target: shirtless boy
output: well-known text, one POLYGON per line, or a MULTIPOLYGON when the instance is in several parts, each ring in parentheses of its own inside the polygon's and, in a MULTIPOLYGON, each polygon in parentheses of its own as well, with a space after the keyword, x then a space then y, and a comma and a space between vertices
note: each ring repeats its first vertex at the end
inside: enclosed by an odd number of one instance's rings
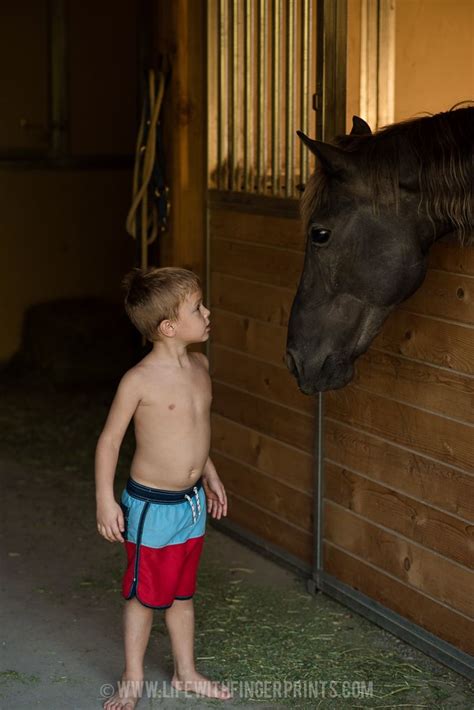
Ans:
POLYGON ((226 687, 199 674, 194 667, 194 623, 193 596, 196 585, 196 575, 204 538, 207 513, 218 519, 227 514, 227 501, 224 487, 209 457, 211 388, 208 361, 204 354, 187 351, 187 345, 208 341, 210 311, 203 305, 199 278, 187 269, 168 268, 134 269, 124 278, 126 312, 135 326, 153 345, 152 351, 122 377, 96 448, 95 469, 98 531, 105 539, 124 543, 128 560, 121 591, 125 598, 124 621, 125 668, 117 693, 103 704, 106 710, 133 710, 141 694, 143 677, 143 661, 151 629, 154 609, 163 609, 174 658, 174 674, 171 682, 174 688, 222 699, 231 697, 226 687), (129 478, 119 505, 114 499, 113 484, 120 446, 132 416, 134 421, 136 445, 129 478))

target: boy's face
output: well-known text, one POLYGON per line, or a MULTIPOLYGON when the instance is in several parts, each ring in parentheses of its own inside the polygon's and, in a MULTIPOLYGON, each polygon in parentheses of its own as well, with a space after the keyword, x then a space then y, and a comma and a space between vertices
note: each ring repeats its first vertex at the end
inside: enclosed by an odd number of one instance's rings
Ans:
POLYGON ((186 298, 184 302, 180 304, 178 319, 175 324, 176 326, 176 336, 188 344, 205 341, 209 338, 210 328, 210 322, 209 320, 210 312, 204 305, 202 301, 202 291, 198 290, 186 298))

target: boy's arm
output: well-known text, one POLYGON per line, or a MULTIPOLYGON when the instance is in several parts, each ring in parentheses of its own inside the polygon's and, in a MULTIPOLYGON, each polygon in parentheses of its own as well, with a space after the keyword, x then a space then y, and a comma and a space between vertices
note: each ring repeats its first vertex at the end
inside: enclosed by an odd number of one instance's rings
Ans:
POLYGON ((208 511, 212 517, 219 519, 223 516, 227 516, 227 498, 224 486, 209 456, 203 470, 202 478, 208 505, 208 511))
POLYGON ((124 522, 121 507, 115 502, 113 485, 120 448, 124 435, 140 401, 138 375, 135 371, 130 370, 122 378, 111 406, 106 422, 98 440, 95 457, 95 470, 97 517, 98 531, 109 541, 124 541, 121 533, 124 529, 124 522))
MULTIPOLYGON (((227 516, 227 498, 224 486, 218 475, 214 465, 209 456, 202 472, 203 483, 206 494, 208 511, 212 517, 219 519, 223 516, 227 516)), ((209 361, 206 355, 200 352, 196 352, 197 357, 200 359, 209 371, 209 361)))

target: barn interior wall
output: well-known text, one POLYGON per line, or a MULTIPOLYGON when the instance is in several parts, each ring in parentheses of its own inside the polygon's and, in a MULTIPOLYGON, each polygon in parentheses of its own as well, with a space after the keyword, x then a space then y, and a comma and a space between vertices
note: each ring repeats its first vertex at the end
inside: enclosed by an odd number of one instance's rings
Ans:
MULTIPOLYGON (((471 0, 395 0, 395 34, 394 121, 404 120, 418 113, 447 110, 460 100, 474 100, 474 44, 473 40, 474 6, 471 0)), ((353 114, 360 115, 360 67, 362 0, 348 0, 347 75, 346 128, 350 131, 353 114)))
MULTIPOLYGON (((137 101, 136 16, 127 0, 66 2, 69 28, 67 43, 69 62, 68 109, 69 115, 67 160, 83 160, 81 169, 49 166, 39 158, 22 164, 0 163, 1 258, 0 265, 0 298, 1 308, 0 361, 8 360, 19 347, 24 314, 30 304, 65 297, 97 296, 116 301, 121 300, 120 279, 124 272, 133 265, 134 243, 125 231, 124 225, 131 194, 132 168, 113 169, 106 164, 118 155, 132 157, 134 151, 137 101), (88 157, 103 155, 103 166, 98 169, 87 166, 88 157)), ((33 0, 20 0, 3 6, 0 53, 3 68, 7 70, 0 123, 0 148, 3 155, 14 149, 28 149, 41 153, 47 149, 48 111, 47 69, 48 64, 46 3, 38 3, 33 0), (19 126, 22 118, 32 124, 26 131, 19 126)))
POLYGON ((121 275, 133 264, 133 243, 124 230, 126 209, 130 196, 131 175, 129 171, 92 171, 0 170, 0 207, 2 215, 2 237, 0 241, 0 295, 2 328, 0 339, 0 360, 8 360, 20 346, 22 325, 25 312, 29 305, 56 299, 95 296, 118 302, 121 297, 120 286, 121 275))
POLYGON ((461 100, 474 100, 474 4, 469 0, 396 0, 396 55, 395 78, 395 121, 403 120, 420 112, 435 112, 447 110, 461 100))

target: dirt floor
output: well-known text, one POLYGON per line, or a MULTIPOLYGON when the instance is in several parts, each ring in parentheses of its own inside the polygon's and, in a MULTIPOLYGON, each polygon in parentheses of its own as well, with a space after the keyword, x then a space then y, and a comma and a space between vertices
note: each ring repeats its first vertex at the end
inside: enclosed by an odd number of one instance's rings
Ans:
MULTIPOLYGON (((2 477, 2 572, 0 704, 1 709, 41 707, 47 710, 90 710, 98 708, 122 670, 120 581, 124 559, 123 549, 100 539, 95 528, 93 458, 95 445, 113 395, 110 390, 59 392, 23 382, 0 382, 0 469, 2 477)), ((443 667, 327 597, 306 594, 305 581, 209 526, 196 600, 196 652, 198 668, 213 677, 233 682, 237 697, 226 706, 274 708, 449 708, 460 710, 474 708, 474 684, 443 667)), ((183 693, 173 697, 169 682, 172 663, 162 615, 156 611, 146 668, 147 680, 153 682, 139 708, 217 707, 220 702, 197 699, 183 693)), ((130 430, 123 445, 117 475, 117 494, 126 480, 134 440, 130 430)))

